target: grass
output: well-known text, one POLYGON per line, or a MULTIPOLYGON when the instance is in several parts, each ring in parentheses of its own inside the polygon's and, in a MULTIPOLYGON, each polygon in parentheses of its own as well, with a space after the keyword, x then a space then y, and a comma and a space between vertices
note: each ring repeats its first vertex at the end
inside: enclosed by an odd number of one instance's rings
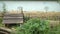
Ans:
MULTIPOLYGON (((42 19, 50 20, 50 23, 51 27, 49 29, 48 34, 60 34, 60 21, 59 23, 60 19, 59 20, 60 16, 60 12, 47 12, 49 13, 40 12, 32 13, 34 12, 30 13, 24 13, 24 16, 27 16, 27 17, 25 17, 25 22, 28 21, 28 16, 30 19, 30 17, 34 17, 32 18, 37 17, 38 17, 42 19)), ((15 30, 19 30, 17 31, 18 33, 19 34, 20 34, 21 31, 21 34, 23 34, 23 30, 19 31, 20 28, 19 26, 16 26, 11 28, 15 28, 15 30)), ((3 26, 2 22, 2 18, 0 18, 0 26, 3 26)), ((45 22, 44 21, 44 23, 45 23, 45 22)))
MULTIPOLYGON (((48 31, 43 31, 43 32, 41 31, 40 34, 60 34, 60 23, 58 21, 52 21, 53 22, 59 23, 59 24, 54 24, 54 23, 52 23, 52 26, 49 27, 48 31)), ((22 30, 20 30, 19 26, 18 29, 15 29, 18 30, 17 32, 18 32, 18 34, 24 34, 24 30, 23 30, 24 28, 22 30), (19 30, 21 31, 19 32, 19 30), (20 33, 20 32, 22 32, 20 33)), ((35 23, 34 21, 36 21, 36 19, 33 20, 33 21, 35 23)), ((28 26, 28 24, 26 24, 28 26)), ((50 21, 51 21, 51 20, 50 21)), ((30 21, 31 22, 31 21, 30 21)), ((45 22, 44 22, 45 23, 45 22)), ((37 25, 37 24, 36 25, 37 25)), ((51 24, 50 25, 51 25, 51 24)), ((25 27, 25 26, 24 26, 25 27)), ((28 28, 28 27, 27 28, 28 28)))
POLYGON ((24 12, 24 15, 27 16, 34 18, 34 17, 38 17, 42 19, 54 20, 60 20, 60 12, 46 12, 48 13, 44 12, 35 12, 31 11, 33 12, 24 12))

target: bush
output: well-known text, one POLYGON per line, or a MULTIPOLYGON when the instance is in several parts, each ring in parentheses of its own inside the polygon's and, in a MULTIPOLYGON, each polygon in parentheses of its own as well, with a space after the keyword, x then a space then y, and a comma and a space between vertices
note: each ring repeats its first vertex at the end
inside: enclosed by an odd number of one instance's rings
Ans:
POLYGON ((31 17, 24 16, 24 22, 28 21, 30 18, 31 17))
POLYGON ((54 27, 50 29, 50 34, 60 34, 60 23, 58 26, 54 26, 54 27))
POLYGON ((48 34, 49 26, 49 21, 45 20, 42 20, 38 18, 35 18, 28 20, 26 24, 25 22, 24 25, 19 28, 18 26, 17 33, 18 34, 48 34))
POLYGON ((0 18, 0 27, 3 26, 2 22, 3 20, 4 19, 0 18))

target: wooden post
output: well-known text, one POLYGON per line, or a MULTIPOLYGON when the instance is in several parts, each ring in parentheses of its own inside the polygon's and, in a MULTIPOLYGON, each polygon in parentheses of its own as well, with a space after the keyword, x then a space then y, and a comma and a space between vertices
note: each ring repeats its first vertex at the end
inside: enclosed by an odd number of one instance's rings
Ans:
MULTIPOLYGON (((23 21, 24 23, 24 18, 23 7, 18 7, 19 11, 20 10, 23 17, 23 21)), ((20 26, 21 28, 21 23, 20 26)))

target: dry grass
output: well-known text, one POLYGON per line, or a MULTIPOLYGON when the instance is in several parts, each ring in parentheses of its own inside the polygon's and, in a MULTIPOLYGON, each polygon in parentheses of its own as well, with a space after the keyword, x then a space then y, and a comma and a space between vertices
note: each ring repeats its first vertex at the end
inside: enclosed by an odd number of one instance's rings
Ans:
POLYGON ((24 12, 24 13, 25 16, 34 17, 44 18, 54 20, 58 19, 56 20, 60 20, 60 12, 24 12))
MULTIPOLYGON (((28 16, 32 18, 37 17, 44 19, 56 20, 60 20, 60 12, 46 12, 34 11, 23 11, 24 15, 24 16, 28 16)), ((22 12, 20 11, 10 11, 6 13, 11 14, 18 14, 16 13, 20 14, 22 12)), ((0 11, 0 16, 2 16, 1 13, 0 11)))
POLYGON ((50 20, 50 26, 59 26, 60 25, 60 21, 58 21, 50 20))
POLYGON ((59 25, 60 23, 60 12, 24 12, 24 15, 27 16, 34 18, 34 17, 38 17, 42 19, 48 19, 50 21, 50 25, 53 26, 59 25))

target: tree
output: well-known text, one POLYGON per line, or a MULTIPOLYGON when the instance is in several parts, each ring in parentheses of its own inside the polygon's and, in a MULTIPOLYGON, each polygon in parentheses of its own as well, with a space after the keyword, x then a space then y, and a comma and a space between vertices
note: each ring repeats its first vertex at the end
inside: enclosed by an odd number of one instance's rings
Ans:
POLYGON ((49 8, 47 6, 44 8, 46 12, 47 12, 49 8))
POLYGON ((3 6, 2 9, 3 7, 2 18, 6 12, 6 5, 7 4, 3 3, 3 6))
POLYGON ((60 6, 60 0, 57 0, 57 2, 60 6))
POLYGON ((2 23, 4 15, 6 12, 6 5, 7 4, 3 3, 3 7, 1 8, 3 8, 3 12, 2 13, 1 12, 2 16, 0 19, 0 26, 4 26, 2 23))

